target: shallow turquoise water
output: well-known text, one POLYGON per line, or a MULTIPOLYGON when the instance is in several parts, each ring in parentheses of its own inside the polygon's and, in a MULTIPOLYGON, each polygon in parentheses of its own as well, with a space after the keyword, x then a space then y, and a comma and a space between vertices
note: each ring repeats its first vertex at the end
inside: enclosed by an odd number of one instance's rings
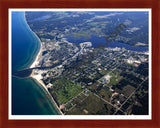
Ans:
MULTIPOLYGON (((59 112, 56 107, 52 100, 51 100, 46 92, 36 81, 31 78, 20 79, 18 78, 12 77, 12 114, 15 115, 55 115, 59 114, 59 112)), ((28 68, 31 65, 35 58, 38 52, 40 47, 40 43, 38 39, 34 34, 28 27, 25 20, 24 13, 25 12, 12 12, 12 63, 12 72, 22 69, 28 68)))

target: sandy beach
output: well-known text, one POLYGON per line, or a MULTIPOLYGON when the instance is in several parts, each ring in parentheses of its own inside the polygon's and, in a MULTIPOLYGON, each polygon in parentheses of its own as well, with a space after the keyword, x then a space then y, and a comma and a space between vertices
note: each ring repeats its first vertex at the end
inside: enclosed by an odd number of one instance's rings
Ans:
MULTIPOLYGON (((39 83, 41 84, 39 85, 43 85, 42 86, 47 92, 50 97, 56 106, 59 111, 61 115, 64 115, 60 109, 55 101, 48 90, 46 86, 41 79, 42 79, 42 78, 41 74, 36 75, 32 74, 34 73, 34 70, 33 70, 31 75, 29 76, 31 77, 37 81, 39 83)), ((35 66, 39 64, 39 60, 41 56, 43 50, 41 41, 38 36, 34 33, 28 24, 26 20, 26 19, 25 15, 24 18, 28 27, 34 34, 38 39, 40 43, 41 47, 40 45, 40 49, 37 56, 34 61, 31 65, 30 68, 32 68, 37 67, 35 66)))
MULTIPOLYGON (((34 74, 34 70, 33 70, 31 75, 29 76, 31 77, 37 81, 37 82, 41 84, 44 89, 45 89, 52 100, 61 114, 64 115, 60 109, 55 101, 48 90, 46 86, 41 79, 42 79, 42 75, 41 74, 35 75, 34 74)), ((42 44, 41 42, 41 46, 38 54, 36 58, 35 59, 35 60, 30 67, 31 68, 37 67, 35 66, 39 64, 39 60, 41 56, 42 52, 42 44)))
POLYGON ((42 79, 42 78, 41 74, 35 75, 33 75, 33 72, 30 77, 31 77, 41 84, 44 89, 45 89, 52 100, 61 114, 62 115, 64 115, 60 109, 55 101, 48 90, 46 86, 41 79, 42 79))
POLYGON ((40 49, 37 56, 34 61, 31 65, 30 68, 36 67, 39 63, 39 59, 42 53, 42 43, 39 44, 41 44, 40 49))

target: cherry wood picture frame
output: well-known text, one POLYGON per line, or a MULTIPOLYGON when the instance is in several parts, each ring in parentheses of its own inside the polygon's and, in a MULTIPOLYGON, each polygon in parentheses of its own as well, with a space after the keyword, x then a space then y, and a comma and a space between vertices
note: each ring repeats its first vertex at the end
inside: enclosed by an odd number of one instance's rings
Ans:
POLYGON ((160 47, 160 43, 159 38, 160 34, 159 29, 160 31, 160 18, 159 20, 160 12, 160 0, 132 0, 134 1, 128 0, 57 0, 0 0, 0 128, 87 128, 94 127, 98 128, 103 127, 101 128, 106 128, 110 127, 115 128, 135 127, 140 128, 159 128, 160 126, 160 81, 160 56, 159 58, 160 53, 159 51, 160 47), (68 8, 92 8, 94 9, 99 8, 103 8, 107 9, 112 8, 147 8, 152 9, 152 51, 151 49, 152 55, 152 95, 152 120, 131 120, 127 119, 123 120, 9 120, 9 103, 8 99, 9 99, 8 91, 9 81, 8 82, 9 77, 8 73, 9 69, 9 39, 9 9, 12 8, 68 8))

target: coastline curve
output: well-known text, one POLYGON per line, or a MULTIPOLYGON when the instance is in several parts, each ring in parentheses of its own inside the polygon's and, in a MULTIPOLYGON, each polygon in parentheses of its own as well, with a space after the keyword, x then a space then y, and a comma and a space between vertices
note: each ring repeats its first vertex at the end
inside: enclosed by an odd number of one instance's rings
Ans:
MULTIPOLYGON (((39 83, 44 90, 45 88, 45 90, 50 97, 56 107, 59 112, 59 114, 64 115, 62 111, 60 109, 55 101, 49 92, 46 86, 43 82, 43 81, 39 79, 35 76, 33 74, 33 69, 32 72, 30 76, 31 78, 38 82, 38 85, 39 83)), ((36 34, 33 30, 32 32, 32 30, 28 24, 26 19, 25 12, 24 13, 24 19, 26 23, 26 24, 31 32, 35 35, 38 40, 40 44, 40 48, 38 52, 36 57, 35 58, 33 62, 29 67, 31 68, 35 67, 36 63, 37 63, 40 56, 42 52, 42 44, 40 39, 36 34)))

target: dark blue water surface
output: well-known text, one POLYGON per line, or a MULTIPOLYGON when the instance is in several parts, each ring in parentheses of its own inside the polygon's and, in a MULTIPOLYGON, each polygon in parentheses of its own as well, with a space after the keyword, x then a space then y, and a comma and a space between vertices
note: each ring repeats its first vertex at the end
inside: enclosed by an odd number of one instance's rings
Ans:
POLYGON ((128 50, 137 51, 143 51, 141 52, 145 51, 148 51, 148 48, 144 47, 136 47, 128 45, 128 44, 116 42, 112 42, 108 43, 106 42, 105 37, 99 37, 95 35, 91 35, 91 37, 87 39, 88 38, 78 38, 72 35, 67 36, 65 38, 70 42, 77 44, 85 42, 92 42, 92 46, 95 47, 99 46, 97 45, 99 44, 103 44, 105 46, 107 44, 107 47, 116 48, 114 47, 124 48, 128 50))
MULTIPOLYGON (((45 90, 41 86, 41 85, 31 78, 20 79, 18 78, 12 77, 12 104, 11 102, 12 108, 12 114, 15 115, 41 115, 39 114, 46 115, 55 115, 59 114, 59 112, 56 107, 54 103, 50 98, 45 90)), ((29 28, 27 25, 26 20, 25 22, 24 12, 12 12, 12 71, 16 71, 18 70, 27 68, 31 65, 35 58, 40 48, 40 43, 38 39, 35 35, 29 28)))

